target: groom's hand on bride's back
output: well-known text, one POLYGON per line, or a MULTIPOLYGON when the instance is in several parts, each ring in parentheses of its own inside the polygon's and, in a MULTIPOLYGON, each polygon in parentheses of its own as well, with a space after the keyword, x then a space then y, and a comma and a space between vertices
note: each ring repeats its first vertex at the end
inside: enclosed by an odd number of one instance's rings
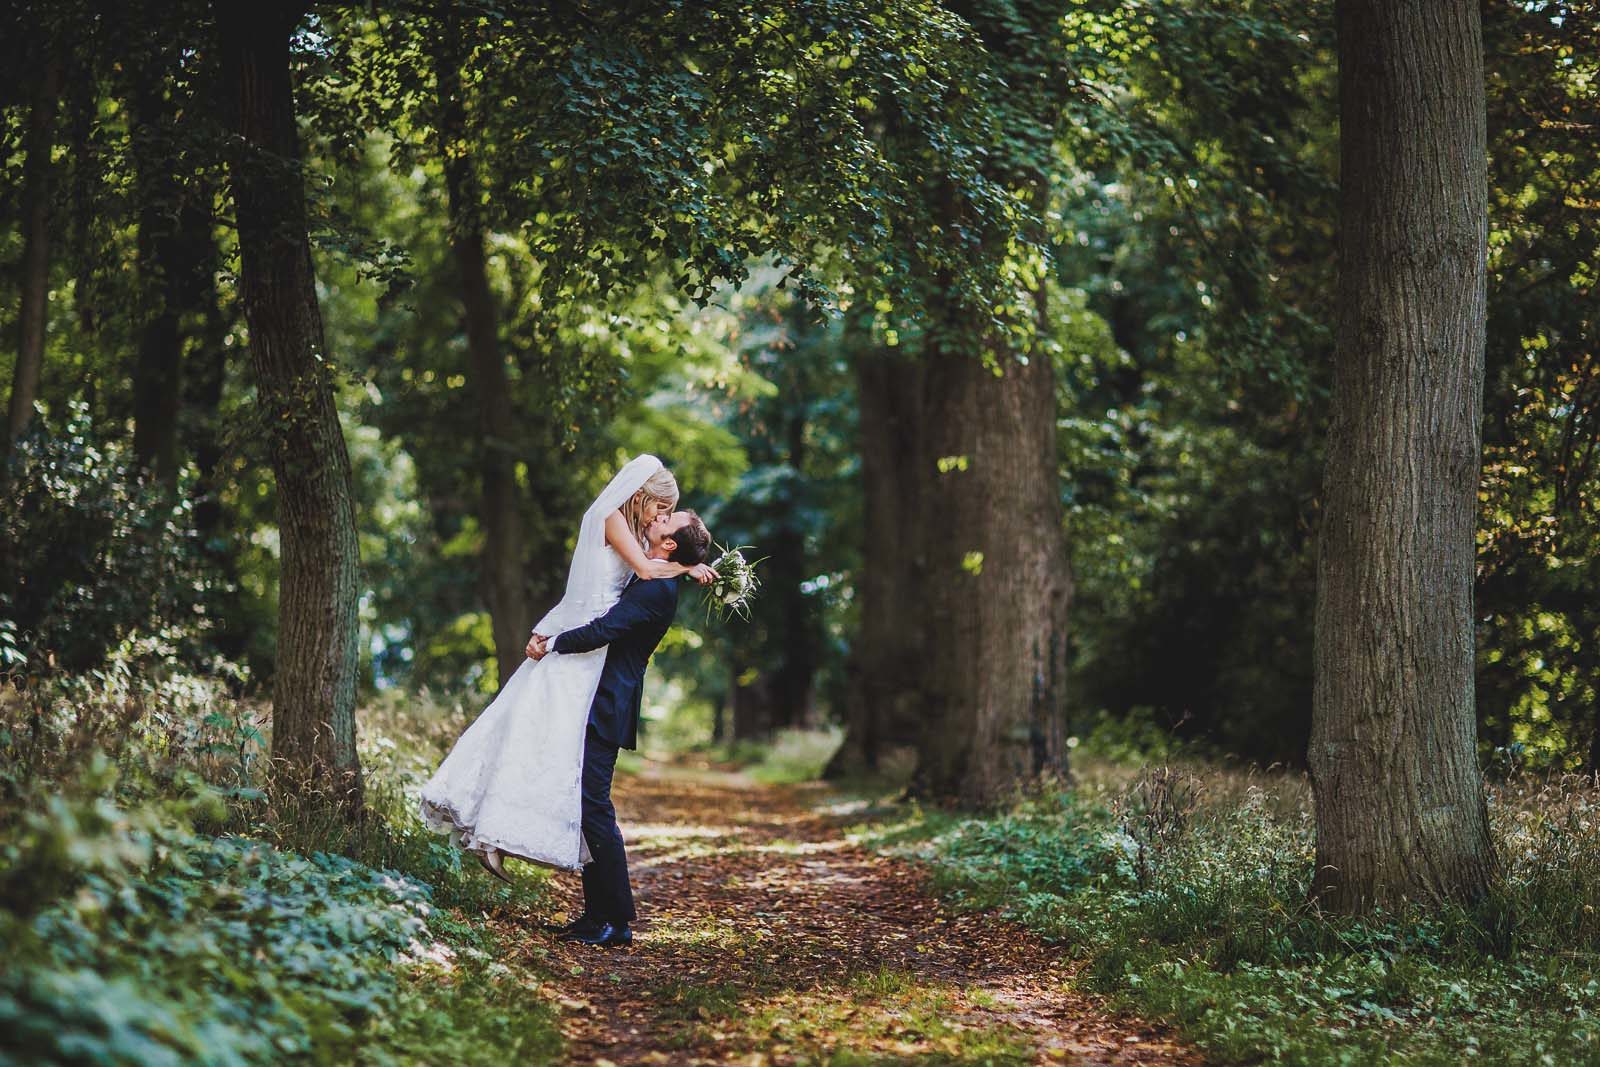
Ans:
POLYGON ((549 653, 548 640, 546 636, 534 633, 531 637, 526 648, 526 653, 529 658, 538 661, 549 653))

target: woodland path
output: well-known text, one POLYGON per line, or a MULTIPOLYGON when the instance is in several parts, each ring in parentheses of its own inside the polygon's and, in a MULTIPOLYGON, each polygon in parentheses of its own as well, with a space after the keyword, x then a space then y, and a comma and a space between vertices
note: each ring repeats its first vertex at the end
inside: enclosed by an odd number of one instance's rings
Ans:
MULTIPOLYGON (((820 786, 764 787, 729 772, 645 762, 642 773, 618 775, 615 792, 640 912, 632 948, 608 951, 529 938, 525 929, 506 939, 536 953, 558 978, 547 988, 559 1009, 569 1064, 997 1064, 1199 1064, 1200 1059, 1157 1028, 1111 1014, 1071 987, 1072 961, 993 914, 958 914, 935 901, 918 866, 850 844, 844 828, 862 822, 861 811, 829 806, 820 786)), ((575 876, 561 875, 553 888, 575 908, 582 902, 575 876)))

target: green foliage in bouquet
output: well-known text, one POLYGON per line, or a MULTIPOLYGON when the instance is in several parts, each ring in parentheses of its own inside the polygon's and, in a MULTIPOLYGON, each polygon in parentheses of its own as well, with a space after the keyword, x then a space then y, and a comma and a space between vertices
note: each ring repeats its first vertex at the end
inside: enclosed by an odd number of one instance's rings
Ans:
POLYGON ((716 546, 721 554, 711 566, 717 573, 716 579, 705 588, 704 598, 707 620, 714 612, 720 621, 725 621, 732 615, 748 621, 752 604, 761 584, 754 570, 766 557, 752 561, 745 559, 744 550, 753 546, 716 546))

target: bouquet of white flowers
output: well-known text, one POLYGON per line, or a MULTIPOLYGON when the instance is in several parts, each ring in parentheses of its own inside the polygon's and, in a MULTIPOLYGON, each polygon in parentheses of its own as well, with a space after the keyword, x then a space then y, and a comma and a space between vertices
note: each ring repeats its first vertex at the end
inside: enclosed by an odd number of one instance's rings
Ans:
POLYGON ((752 546, 737 546, 730 548, 717 546, 721 554, 711 565, 718 575, 705 589, 704 601, 708 619, 714 611, 722 622, 733 614, 748 621, 751 604, 760 585, 754 569, 763 560, 747 561, 743 550, 752 546))

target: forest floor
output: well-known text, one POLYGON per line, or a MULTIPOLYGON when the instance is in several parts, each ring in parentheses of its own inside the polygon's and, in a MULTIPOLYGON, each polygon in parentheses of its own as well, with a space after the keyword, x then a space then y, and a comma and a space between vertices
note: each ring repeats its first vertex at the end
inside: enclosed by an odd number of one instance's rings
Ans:
MULTIPOLYGON (((788 1064, 1198 1064, 1201 1059, 1161 1029, 1111 1012, 1073 988, 1074 964, 1059 951, 992 913, 956 913, 937 902, 920 867, 853 844, 846 829, 864 818, 859 806, 834 804, 819 786, 767 786, 727 770, 646 762, 639 773, 618 776, 615 794, 640 915, 632 948, 609 950, 558 943, 550 935, 503 928, 503 942, 557 979, 545 987, 559 1011, 569 1064, 788 1064)), ((575 877, 563 875, 551 886, 576 912, 582 901, 575 877)))

